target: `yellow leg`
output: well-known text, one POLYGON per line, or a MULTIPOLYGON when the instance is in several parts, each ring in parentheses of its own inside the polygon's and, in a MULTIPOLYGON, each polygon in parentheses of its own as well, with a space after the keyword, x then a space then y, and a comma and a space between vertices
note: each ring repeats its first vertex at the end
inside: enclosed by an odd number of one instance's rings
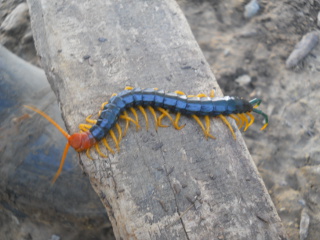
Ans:
POLYGON ((264 130, 268 125, 268 123, 267 123, 265 124, 264 124, 262 128, 259 130, 264 130))
POLYGON ((214 98, 214 92, 215 94, 214 90, 211 90, 210 94, 210 98, 214 98))
POLYGON ((103 137, 102 141, 103 145, 107 148, 107 150, 113 154, 115 153, 108 143, 105 137, 104 139, 103 137))
MULTIPOLYGON (((102 103, 100 109, 103 110, 106 104, 107 106, 108 102, 109 101, 102 103)), ((101 112, 101 111, 100 110, 100 112, 101 112)), ((99 115, 100 115, 100 114, 99 113, 99 115)))
POLYGON ((238 117, 234 114, 230 114, 229 116, 235 120, 238 127, 239 127, 240 123, 240 121, 238 117))
POLYGON ((244 127, 244 131, 245 131, 248 124, 248 119, 243 115, 245 114, 240 113, 242 114, 237 114, 241 121, 241 123, 239 128, 240 130, 243 126, 244 127))
POLYGON ((194 95, 188 95, 187 97, 189 98, 194 97, 196 96, 194 95))
POLYGON ((63 152, 63 155, 62 155, 59 167, 52 180, 51 183, 54 184, 57 179, 60 175, 62 171, 64 164, 68 151, 68 150, 70 146, 69 142, 67 142, 65 148, 63 152))
POLYGON ((90 149, 87 149, 86 151, 86 155, 89 159, 93 160, 93 159, 90 154, 90 149))
POLYGON ((255 119, 253 115, 249 112, 247 113, 246 113, 249 117, 250 119, 250 123, 249 121, 248 127, 252 125, 255 119))
POLYGON ((126 121, 125 129, 123 133, 123 136, 125 136, 127 132, 129 126, 130 120, 126 119, 129 118, 127 111, 125 111, 124 110, 123 115, 120 116, 121 119, 125 119, 126 121))
POLYGON ((207 97, 207 95, 202 93, 200 94, 199 94, 196 96, 201 98, 202 97, 207 97))
MULTIPOLYGON (((172 118, 170 119, 171 116, 169 114, 168 110, 166 110, 162 109, 167 113, 164 113, 161 109, 162 114, 158 119, 158 123, 160 127, 169 127, 166 125, 162 125, 161 123, 162 119, 166 116, 171 120, 172 123, 175 128, 175 129, 180 130, 186 125, 180 126, 179 127, 178 122, 180 118, 181 114, 179 113, 177 113, 176 118, 173 122, 173 119, 172 118)), ((176 90, 175 93, 179 95, 186 95, 185 93, 179 90, 176 90)))
POLYGON ((205 121, 206 129, 206 133, 209 134, 210 132, 210 120, 209 116, 206 116, 204 117, 205 121))
POLYGON ((240 125, 238 127, 240 131, 241 129, 242 128, 244 124, 244 120, 242 118, 241 114, 238 113, 237 116, 239 117, 240 121, 240 125))
POLYGON ((106 155, 101 152, 103 151, 101 151, 98 143, 96 143, 95 146, 95 148, 99 155, 104 158, 108 158, 107 157, 106 155))
MULTIPOLYGON (((105 106, 106 105, 110 102, 107 101, 103 103, 102 102, 100 109, 103 110, 105 106)), ((113 93, 110 98, 117 95, 116 93, 113 93)), ((102 111, 99 111, 99 116, 101 112, 102 111)))
POLYGON ((153 107, 149 106, 148 107, 149 111, 150 111, 154 118, 156 131, 158 130, 158 122, 156 113, 153 107))
POLYGON ((86 122, 93 124, 96 124, 97 122, 97 120, 91 119, 91 116, 93 115, 89 115, 86 119, 86 122))
POLYGON ((125 89, 126 90, 132 90, 134 88, 130 86, 126 86, 125 89))
POLYGON ((118 135, 118 143, 119 141, 119 144, 122 139, 122 130, 119 124, 117 122, 116 125, 115 125, 117 129, 119 137, 118 135))
POLYGON ((158 119, 157 123, 158 121, 158 126, 161 127, 168 127, 168 125, 164 125, 161 123, 162 119, 167 115, 163 114, 161 116, 160 115, 158 119))
POLYGON ((176 128, 174 129, 180 130, 185 127, 186 124, 179 126, 178 122, 179 122, 181 115, 181 114, 179 111, 176 115, 176 117, 174 121, 173 126, 176 128))
POLYGON ((236 139, 236 136, 233 129, 231 125, 225 116, 221 115, 217 116, 227 125, 232 134, 234 139, 236 139))
POLYGON ((183 92, 178 90, 173 93, 175 93, 179 95, 187 95, 183 92))
POLYGON ((245 124, 244 127, 244 131, 246 131, 248 127, 249 122, 248 121, 247 116, 246 118, 245 114, 241 114, 243 120, 245 124))
POLYGON ((207 140, 209 136, 210 138, 214 139, 216 138, 209 133, 208 134, 203 124, 199 118, 199 117, 195 115, 191 115, 196 121, 200 126, 203 131, 203 132, 207 140))
POLYGON ((89 130, 92 126, 93 125, 87 124, 79 124, 79 128, 80 130, 85 132, 89 130))
MULTIPOLYGON (((136 110, 132 107, 129 108, 130 110, 133 114, 135 118, 137 124, 139 121, 138 116, 136 110)), ((136 126, 137 131, 139 129, 140 127, 140 126, 138 123, 136 126)))
POLYGON ((109 133, 111 137, 115 143, 117 150, 118 152, 120 150, 119 143, 113 130, 111 129, 109 132, 109 133))
MULTIPOLYGON (((119 116, 119 118, 126 120, 126 121, 134 123, 137 127, 138 128, 140 128, 139 124, 134 120, 130 117, 129 117, 127 112, 125 111, 124 110, 124 114, 119 116)), ((127 125, 125 131, 124 136, 127 130, 127 125)))
POLYGON ((148 131, 149 127, 148 118, 145 110, 142 106, 138 106, 139 109, 142 113, 145 119, 146 123, 146 128, 148 131))
POLYGON ((160 107, 159 106, 158 111, 159 111, 163 114, 158 118, 158 123, 160 127, 168 127, 167 125, 163 125, 162 126, 161 121, 164 116, 167 116, 170 120, 173 125, 174 125, 174 121, 170 114, 167 112, 168 111, 164 109, 160 107))

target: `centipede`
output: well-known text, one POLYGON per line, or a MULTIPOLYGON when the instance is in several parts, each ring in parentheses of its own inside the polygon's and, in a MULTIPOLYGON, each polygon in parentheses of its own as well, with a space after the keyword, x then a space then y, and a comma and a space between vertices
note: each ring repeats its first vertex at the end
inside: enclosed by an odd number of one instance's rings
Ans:
POLYGON ((52 124, 64 135, 67 140, 60 162, 59 167, 52 180, 53 184, 61 174, 68 151, 70 146, 78 152, 86 151, 88 158, 93 159, 90 154, 90 151, 93 147, 99 155, 104 158, 109 157, 101 150, 100 146, 104 146, 111 155, 120 150, 120 142, 127 132, 130 124, 135 124, 137 131, 140 127, 137 109, 141 112, 145 122, 147 131, 149 127, 149 121, 146 109, 150 112, 155 122, 155 127, 157 132, 158 127, 169 127, 162 122, 164 118, 168 118, 173 127, 178 130, 184 128, 186 124, 180 125, 179 122, 182 114, 195 120, 200 127, 206 139, 210 138, 216 139, 211 133, 210 122, 210 118, 214 117, 221 119, 224 124, 228 127, 234 139, 236 139, 235 133, 227 117, 234 119, 239 129, 247 130, 254 123, 255 119, 252 113, 262 115, 264 119, 264 124, 260 130, 264 130, 268 125, 268 115, 258 108, 262 101, 261 99, 255 98, 249 101, 241 98, 229 96, 219 97, 214 97, 214 90, 211 91, 209 96, 203 93, 196 95, 186 95, 183 91, 166 92, 157 88, 134 88, 128 86, 118 94, 113 93, 109 101, 102 103, 97 119, 92 119, 92 115, 88 116, 85 123, 79 125, 80 131, 70 135, 49 116, 47 114, 33 106, 23 105, 27 108, 39 114, 52 124), (124 120, 124 130, 120 127, 119 120, 124 120), (112 140, 115 150, 109 145, 112 140), (171 116, 175 113, 175 117, 171 116))

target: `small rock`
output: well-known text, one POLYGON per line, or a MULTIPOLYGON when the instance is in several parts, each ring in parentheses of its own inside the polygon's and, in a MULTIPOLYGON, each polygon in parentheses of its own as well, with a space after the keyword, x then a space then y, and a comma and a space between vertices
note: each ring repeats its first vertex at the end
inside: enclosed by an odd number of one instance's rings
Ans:
POLYGON ((82 59, 86 60, 90 58, 92 56, 88 55, 86 55, 82 57, 84 58, 82 59))
POLYGON ((306 239, 308 235, 308 231, 310 222, 310 217, 307 212, 305 208, 304 208, 301 213, 300 228, 299 232, 300 234, 300 240, 304 240, 306 239))
POLYGON ((33 42, 33 35, 31 29, 29 31, 25 33, 23 37, 21 42, 25 44, 25 43, 29 43, 33 42))
POLYGON ((101 37, 99 37, 98 40, 100 42, 106 42, 107 40, 107 38, 101 37))
POLYGON ((28 15, 29 17, 28 6, 26 3, 21 3, 9 14, 7 16, 3 22, 2 21, 1 27, 0 27, 2 31, 9 32, 16 31, 14 30, 18 30, 22 27, 21 26, 27 25, 29 22, 28 15))
POLYGON ((309 33, 304 36, 303 37, 299 43, 297 43, 294 49, 288 58, 286 62, 286 66, 287 68, 291 68, 297 65, 301 60, 307 56, 314 47, 318 44, 319 38, 317 30, 309 33))
POLYGON ((236 80, 235 78, 235 82, 237 82, 240 86, 244 86, 250 83, 251 82, 251 78, 250 76, 245 74, 246 75, 243 75, 239 76, 236 80))
POLYGON ((249 19, 256 15, 258 12, 260 8, 259 3, 258 4, 257 0, 251 0, 247 5, 246 3, 245 8, 244 17, 248 19, 249 19))
POLYGON ((238 36, 244 38, 250 38, 254 37, 258 35, 258 33, 257 29, 253 28, 250 26, 248 27, 246 27, 243 31, 242 30, 238 36))
POLYGON ((306 205, 306 203, 304 199, 299 199, 298 202, 301 206, 305 207, 306 205))
POLYGON ((53 234, 50 239, 51 240, 60 240, 60 236, 53 234))

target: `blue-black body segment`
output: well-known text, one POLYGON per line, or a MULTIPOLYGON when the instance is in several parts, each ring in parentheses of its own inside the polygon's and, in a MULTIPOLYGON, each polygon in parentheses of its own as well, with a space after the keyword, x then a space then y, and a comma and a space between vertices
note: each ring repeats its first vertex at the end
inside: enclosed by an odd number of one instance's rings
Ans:
POLYGON ((154 108, 155 107, 163 107, 165 97, 165 93, 164 90, 156 90, 154 94, 155 94, 154 108))
POLYGON ((167 93, 164 98, 163 101, 163 105, 162 107, 166 109, 173 110, 175 111, 177 102, 178 100, 178 95, 175 93, 167 93))
POLYGON ((150 88, 143 89, 139 88, 136 88, 131 90, 124 90, 117 95, 111 98, 108 104, 106 104, 97 121, 97 124, 92 127, 90 131, 95 139, 99 141, 107 135, 110 130, 116 123, 120 115, 128 108, 140 106, 145 107, 149 106, 157 108, 161 107, 162 108, 171 110, 173 112, 179 112, 184 115, 211 116, 226 115, 249 112, 253 110, 253 106, 247 101, 242 99, 231 97, 216 98, 204 97, 188 97, 184 95, 179 95, 175 93, 166 93, 162 90, 157 90, 150 88))
POLYGON ((100 126, 96 125, 95 125, 91 127, 89 131, 90 131, 93 137, 98 141, 102 140, 106 135, 105 134, 104 136, 105 132, 100 126))
POLYGON ((154 92, 155 90, 151 88, 147 88, 143 90, 142 91, 142 97, 143 105, 145 106, 149 106, 153 105, 155 100, 155 96, 154 92))

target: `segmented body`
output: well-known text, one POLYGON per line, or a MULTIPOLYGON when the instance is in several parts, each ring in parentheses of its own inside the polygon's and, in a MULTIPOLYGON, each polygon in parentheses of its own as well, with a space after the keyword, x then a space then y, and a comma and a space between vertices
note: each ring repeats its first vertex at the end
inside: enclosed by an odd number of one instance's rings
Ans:
POLYGON ((110 135, 118 151, 119 149, 119 143, 126 132, 130 122, 135 124, 139 129, 139 120, 135 108, 138 108, 142 113, 146 122, 146 127, 148 130, 148 117, 145 111, 145 108, 149 109, 155 121, 156 130, 159 127, 167 127, 167 125, 162 125, 161 121, 165 117, 169 118, 173 126, 178 130, 182 129, 185 125, 179 126, 179 121, 181 114, 191 116, 200 126, 206 138, 214 138, 210 132, 210 117, 218 117, 226 124, 235 140, 236 136, 232 127, 225 116, 229 116, 236 120, 239 129, 244 128, 244 132, 254 121, 254 116, 249 112, 254 112, 264 117, 265 123, 261 130, 267 127, 268 123, 268 116, 257 108, 261 103, 261 99, 255 99, 248 101, 234 97, 214 97, 214 93, 212 90, 209 98, 206 94, 191 95, 187 95, 180 91, 176 91, 173 93, 166 93, 165 91, 152 88, 143 89, 139 88, 126 87, 125 90, 112 96, 109 102, 103 103, 98 120, 94 120, 89 117, 85 118, 88 124, 79 124, 81 132, 70 135, 65 131, 52 119, 48 115, 34 107, 29 106, 25 106, 41 115, 54 125, 68 140, 57 172, 52 181, 56 181, 62 170, 67 153, 70 146, 74 148, 78 152, 86 150, 87 156, 91 158, 89 151, 93 146, 101 157, 107 157, 100 149, 99 145, 100 141, 112 154, 115 153, 105 138, 110 135), (125 132, 123 132, 118 122, 119 118, 126 120, 125 132), (127 112, 128 109, 133 113, 134 119, 129 116, 127 112), (169 112, 177 113, 174 120, 169 112), (159 111, 162 114, 158 117, 155 110, 159 111), (118 133, 117 137, 113 129, 114 126, 118 133), (200 119, 199 116, 204 118, 204 125, 200 119))
POLYGON ((185 95, 180 95, 176 93, 166 93, 162 90, 156 90, 152 88, 140 89, 142 88, 135 88, 131 90, 125 90, 110 99, 109 103, 105 105, 95 125, 89 130, 95 139, 99 141, 104 138, 115 125, 120 115, 127 109, 140 106, 144 107, 163 108, 175 113, 179 112, 184 115, 210 116, 215 117, 221 115, 227 116, 231 114, 245 113, 253 111, 253 106, 248 101, 233 97, 211 98, 209 97, 188 97, 185 95))

